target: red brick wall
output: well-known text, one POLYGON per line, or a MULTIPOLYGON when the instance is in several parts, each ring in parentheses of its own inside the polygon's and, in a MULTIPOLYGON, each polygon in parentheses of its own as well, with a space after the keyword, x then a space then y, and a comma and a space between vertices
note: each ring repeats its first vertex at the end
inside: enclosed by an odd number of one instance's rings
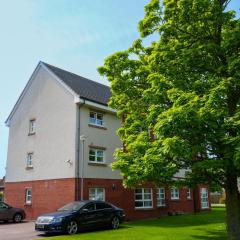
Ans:
POLYGON ((168 212, 180 212, 189 213, 194 212, 194 207, 193 194, 190 200, 187 199, 187 189, 183 187, 180 191, 180 200, 171 200, 170 189, 166 189, 166 199, 167 207, 157 207, 157 201, 156 192, 152 184, 147 184, 143 187, 149 187, 153 189, 153 209, 135 209, 134 194, 134 190, 130 189, 125 189, 122 185, 122 180, 98 179, 84 179, 84 199, 88 199, 89 188, 94 187, 100 187, 105 188, 105 193, 106 201, 114 204, 124 209, 128 219, 133 219, 152 218, 168 214, 168 212), (113 188, 113 184, 115 185, 115 189, 113 188))
MULTIPOLYGON (((100 187, 105 188, 105 193, 106 201, 114 204, 124 209, 128 219, 137 219, 158 217, 169 213, 180 212, 188 213, 196 211, 200 211, 200 200, 199 196, 200 192, 200 187, 196 188, 192 194, 192 199, 188 200, 187 197, 187 189, 185 188, 180 189, 180 200, 171 200, 170 189, 165 188, 166 192, 166 207, 157 207, 156 191, 153 185, 149 184, 144 185, 144 187, 152 188, 153 192, 153 209, 135 209, 134 196, 134 190, 130 189, 125 189, 122 185, 122 180, 100 179, 84 179, 84 200, 87 200, 89 196, 89 188, 94 187, 100 187)), ((5 187, 5 201, 11 205, 22 208, 26 211, 27 219, 34 219, 39 215, 53 211, 67 203, 75 200, 75 178, 71 179, 44 180, 15 183, 6 183, 5 187), (25 188, 32 188, 32 205, 25 205, 25 188)))
POLYGON ((63 205, 68 202, 74 201, 75 193, 75 179, 60 179, 56 180, 45 180, 22 182, 15 183, 11 183, 5 182, 5 194, 4 201, 15 207, 19 207, 24 209, 26 213, 28 219, 34 219, 41 214, 50 212, 55 210, 63 205), (25 194, 26 188, 32 188, 32 204, 26 206, 25 199, 25 194))

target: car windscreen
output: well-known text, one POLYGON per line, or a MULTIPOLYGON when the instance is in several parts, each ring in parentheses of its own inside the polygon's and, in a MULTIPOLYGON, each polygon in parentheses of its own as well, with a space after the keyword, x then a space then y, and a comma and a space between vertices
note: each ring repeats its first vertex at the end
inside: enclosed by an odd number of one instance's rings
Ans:
POLYGON ((83 202, 74 202, 67 204, 57 210, 58 211, 76 211, 80 209, 85 203, 83 202))

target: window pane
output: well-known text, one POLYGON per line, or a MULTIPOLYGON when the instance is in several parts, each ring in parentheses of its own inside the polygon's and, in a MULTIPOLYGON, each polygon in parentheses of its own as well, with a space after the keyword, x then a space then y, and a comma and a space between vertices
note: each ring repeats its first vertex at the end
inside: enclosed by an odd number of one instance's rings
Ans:
POLYGON ((95 113, 94 112, 90 112, 90 118, 95 118, 95 113))
POLYGON ((97 155, 98 157, 102 157, 103 155, 103 151, 101 150, 97 150, 97 155))
POLYGON ((143 207, 143 202, 141 201, 135 201, 135 207, 143 207))
POLYGON ((97 116, 98 121, 99 120, 103 120, 103 114, 98 113, 97 116))
POLYGON ((151 207, 152 205, 152 201, 144 201, 144 206, 147 207, 151 207))
POLYGON ((147 200, 151 199, 151 194, 144 194, 144 199, 148 199, 147 200))
POLYGON ((89 155, 94 155, 95 157, 95 151, 92 149, 89 150, 89 155))
POLYGON ((142 189, 135 189, 135 193, 138 194, 142 194, 142 189))
POLYGON ((89 161, 95 161, 95 156, 89 156, 89 161))
POLYGON ((151 195, 151 189, 144 189, 144 193, 150 193, 151 195))
POLYGON ((97 157, 97 162, 103 162, 103 157, 97 157))

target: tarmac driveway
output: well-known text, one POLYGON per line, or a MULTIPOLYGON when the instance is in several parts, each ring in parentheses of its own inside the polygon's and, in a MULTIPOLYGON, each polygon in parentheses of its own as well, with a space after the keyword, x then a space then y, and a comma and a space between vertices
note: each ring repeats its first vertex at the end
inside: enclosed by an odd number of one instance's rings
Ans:
POLYGON ((34 229, 34 222, 25 222, 14 224, 16 223, 4 223, 0 222, 0 239, 3 240, 30 240, 35 239, 41 237, 41 235, 37 232, 34 229))

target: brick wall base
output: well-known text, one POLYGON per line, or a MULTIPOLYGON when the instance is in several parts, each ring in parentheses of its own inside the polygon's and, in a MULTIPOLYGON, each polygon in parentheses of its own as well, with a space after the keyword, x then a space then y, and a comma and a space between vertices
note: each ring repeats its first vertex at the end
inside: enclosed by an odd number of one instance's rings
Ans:
POLYGON ((74 201, 75 193, 75 179, 60 179, 56 180, 45 180, 22 182, 15 183, 11 183, 5 182, 5 192, 4 201, 15 207, 19 207, 25 209, 27 219, 36 219, 39 215, 50 212, 54 211, 68 202, 74 201), (26 188, 32 188, 32 204, 25 204, 25 194, 26 188))
MULTIPOLYGON (((169 214, 174 214, 179 212, 184 213, 191 213, 196 211, 200 211, 200 186, 192 191, 191 199, 187 199, 187 188, 180 188, 180 200, 171 200, 170 189, 166 188, 166 207, 157 207, 157 200, 156 191, 153 185, 149 184, 144 185, 143 187, 148 187, 152 188, 153 208, 151 209, 136 209, 134 199, 134 190, 130 189, 125 189, 122 185, 122 180, 113 179, 84 179, 83 197, 86 201, 89 197, 89 188, 98 187, 105 189, 105 200, 119 207, 124 209, 128 220, 136 219, 153 218, 169 214)), ((81 195, 78 193, 76 197, 75 189, 76 179, 70 179, 44 180, 35 181, 12 183, 5 183, 5 201, 11 205, 22 208, 26 211, 27 219, 36 219, 39 215, 53 211, 67 203, 73 201, 81 195), (25 204, 25 194, 26 188, 32 188, 32 202, 29 206, 25 204)))

